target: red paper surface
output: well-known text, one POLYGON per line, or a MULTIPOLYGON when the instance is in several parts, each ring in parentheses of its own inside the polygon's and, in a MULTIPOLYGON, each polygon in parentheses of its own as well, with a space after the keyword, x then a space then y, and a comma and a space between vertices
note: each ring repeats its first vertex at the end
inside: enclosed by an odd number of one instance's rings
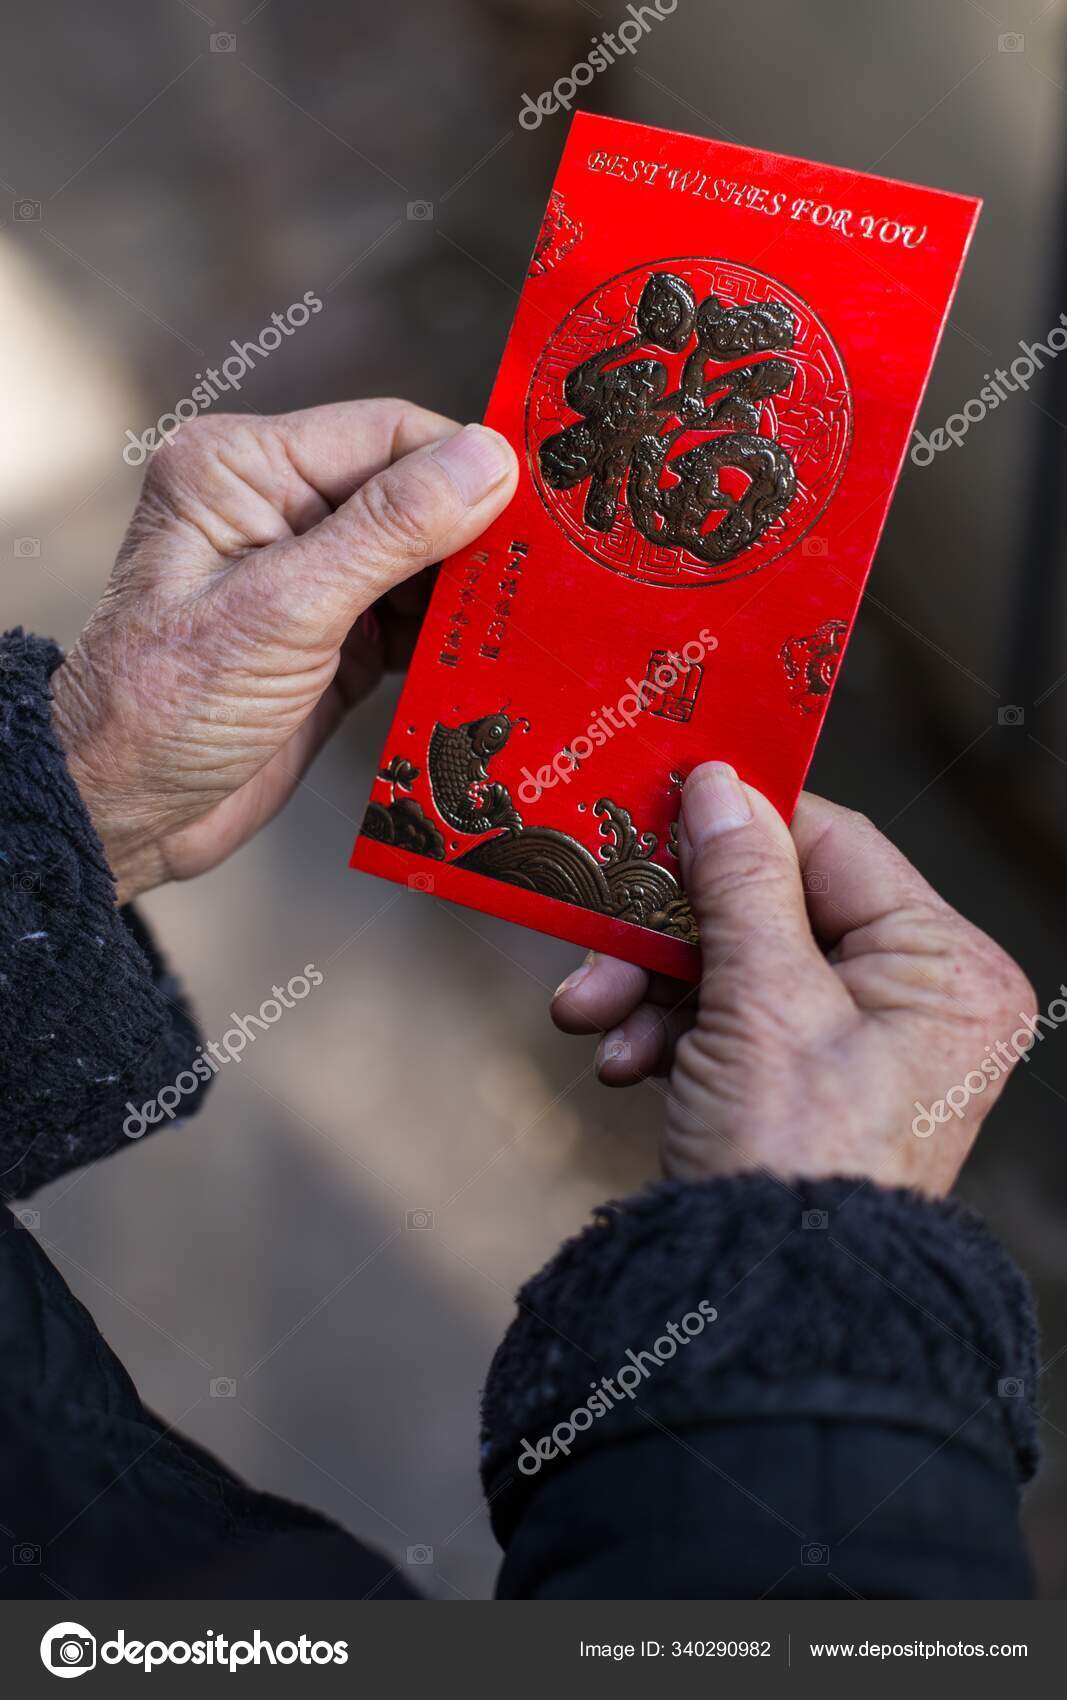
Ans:
POLYGON ((882 527, 980 205, 974 199, 582 113, 575 115, 485 421, 511 439, 522 469, 515 500, 476 545, 444 562, 351 865, 667 973, 695 979, 700 963, 672 842, 681 782, 701 760, 724 759, 791 817, 882 527))

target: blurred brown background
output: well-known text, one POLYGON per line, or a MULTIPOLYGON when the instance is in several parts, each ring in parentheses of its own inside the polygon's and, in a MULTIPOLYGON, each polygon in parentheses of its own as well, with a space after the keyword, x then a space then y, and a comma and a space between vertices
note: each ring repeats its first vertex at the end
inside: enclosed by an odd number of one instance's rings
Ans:
MULTIPOLYGON (((518 1285, 598 1203, 651 1175, 660 1101, 653 1089, 612 1096, 591 1078, 591 1052, 549 1028, 545 996, 575 961, 569 948, 349 873, 345 865, 394 699, 391 691, 357 714, 283 817, 232 863, 194 885, 157 892, 146 906, 214 1037, 312 961, 326 982, 225 1072, 204 1115, 34 1199, 48 1249, 156 1408, 259 1484, 326 1509, 446 1598, 489 1594, 496 1556, 475 1473, 478 1390, 518 1285)), ((562 113, 531 134, 516 123, 521 94, 538 95, 627 13, 612 0, 399 0, 386 7, 328 1, 54 0, 5 15, 0 282, 3 323, 0 618, 72 641, 104 583, 140 480, 120 451, 227 353, 312 288, 327 307, 249 376, 237 404, 266 413, 369 392, 400 393, 463 419, 480 416, 566 128, 562 113)), ((957 905, 1020 957, 1046 1005, 1067 975, 1062 893, 1067 791, 1067 658, 1062 587, 1067 358, 922 470, 908 463, 812 776, 812 787, 869 812, 957 905)), ((921 419, 932 430, 1066 311, 1067 8, 1056 0, 748 0, 744 8, 685 0, 582 96, 593 109, 976 194, 987 204, 921 419)), ((1045 1331, 1044 1471, 1028 1497, 1028 1526, 1044 1592, 1067 1596, 1067 1034, 1047 1037, 990 1122, 964 1184, 1037 1283, 1045 1331)))

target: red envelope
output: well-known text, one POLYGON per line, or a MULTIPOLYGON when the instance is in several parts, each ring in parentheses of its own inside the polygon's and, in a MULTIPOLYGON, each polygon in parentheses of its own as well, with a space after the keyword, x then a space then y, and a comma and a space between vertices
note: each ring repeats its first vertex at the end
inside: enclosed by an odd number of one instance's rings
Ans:
POLYGON ((710 757, 728 761, 790 818, 814 748, 980 206, 975 199, 579 112, 574 118, 485 421, 510 439, 521 461, 517 496, 474 547, 444 562, 352 860, 352 866, 682 978, 700 973, 693 919, 680 886, 675 837, 680 787, 691 768, 710 757))

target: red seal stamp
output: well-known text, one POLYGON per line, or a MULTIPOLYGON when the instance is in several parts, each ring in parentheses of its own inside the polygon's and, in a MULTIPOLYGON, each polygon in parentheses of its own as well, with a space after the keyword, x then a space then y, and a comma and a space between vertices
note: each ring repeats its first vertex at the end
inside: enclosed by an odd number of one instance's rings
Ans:
POLYGON ((779 656, 789 682, 792 701, 806 713, 819 712, 831 691, 843 651, 848 628, 846 620, 832 619, 825 622, 813 633, 789 639, 781 648, 779 656))

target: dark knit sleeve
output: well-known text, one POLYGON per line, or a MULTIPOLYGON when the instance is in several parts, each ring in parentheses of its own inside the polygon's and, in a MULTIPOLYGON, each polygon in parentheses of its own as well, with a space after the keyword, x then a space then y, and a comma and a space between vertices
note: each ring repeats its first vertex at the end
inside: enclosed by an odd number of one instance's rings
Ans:
POLYGON ((938 1542, 956 1543, 940 1586, 980 1589, 975 1569, 989 1560, 1000 1587, 1026 1575, 1017 1526, 1018 1485, 1036 1469, 1037 1328, 1024 1276, 978 1218, 965 1207, 849 1179, 790 1183, 755 1173, 702 1184, 664 1183, 602 1211, 519 1293, 518 1312, 493 1360, 483 1400, 483 1477, 495 1531, 508 1552, 502 1591, 551 1593, 584 1586, 593 1590, 658 1586, 664 1574, 689 1599, 735 1586, 744 1555, 759 1593, 785 1571, 810 1584, 801 1550, 838 1551, 840 1566, 858 1563, 864 1543, 879 1551, 852 1586, 861 1592, 885 1590, 885 1553, 908 1554, 914 1584, 938 1542), (654 1550, 672 1555, 651 1580, 643 1568, 654 1550))
POLYGON ((198 1055, 197 1033, 182 995, 133 910, 117 908, 112 874, 52 727, 49 679, 62 658, 55 644, 16 630, 0 637, 0 1196, 21 1197, 62 1173, 123 1147, 166 1117, 153 1107, 157 1092, 182 1078, 174 1098, 183 1117, 193 1112, 211 1072, 198 1055))

